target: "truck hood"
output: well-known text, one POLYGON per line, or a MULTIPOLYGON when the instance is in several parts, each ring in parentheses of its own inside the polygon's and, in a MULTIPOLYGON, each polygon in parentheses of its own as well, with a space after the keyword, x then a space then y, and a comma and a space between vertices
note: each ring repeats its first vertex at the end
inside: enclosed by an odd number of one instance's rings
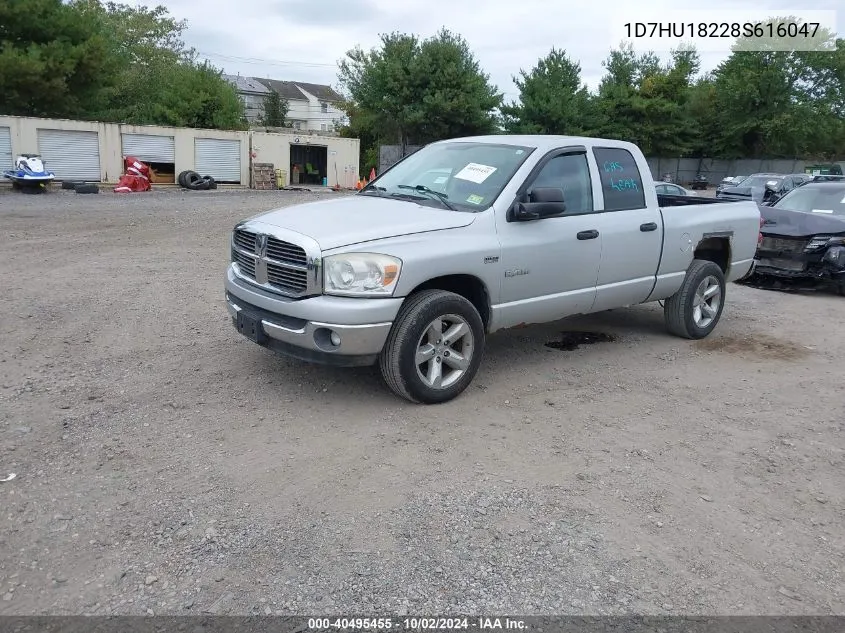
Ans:
POLYGON ((762 205, 758 205, 764 223, 762 229, 763 234, 799 237, 845 233, 845 217, 832 215, 795 211, 762 205))
POLYGON ((249 219, 294 231, 312 238, 325 250, 363 242, 425 232, 458 228, 470 225, 475 219, 475 213, 459 212, 422 205, 412 201, 357 195, 335 199, 323 200, 280 208, 249 219))

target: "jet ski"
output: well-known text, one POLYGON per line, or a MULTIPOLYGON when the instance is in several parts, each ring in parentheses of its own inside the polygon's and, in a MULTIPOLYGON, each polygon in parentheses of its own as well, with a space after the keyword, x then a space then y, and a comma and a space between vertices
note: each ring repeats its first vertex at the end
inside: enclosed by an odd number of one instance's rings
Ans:
POLYGON ((20 154, 15 161, 15 168, 3 172, 3 177, 12 180, 14 188, 39 189, 43 189, 45 185, 55 179, 55 173, 46 170, 40 155, 36 154, 20 154))

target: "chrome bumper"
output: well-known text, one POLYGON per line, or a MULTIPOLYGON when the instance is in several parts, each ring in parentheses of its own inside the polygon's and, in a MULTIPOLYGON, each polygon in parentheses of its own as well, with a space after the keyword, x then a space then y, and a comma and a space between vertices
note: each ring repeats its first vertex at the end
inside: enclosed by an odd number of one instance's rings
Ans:
POLYGON ((235 323, 241 309, 260 321, 261 328, 268 338, 281 344, 267 346, 281 353, 315 362, 344 364, 343 358, 359 357, 361 361, 350 364, 365 364, 375 358, 383 348, 403 299, 352 299, 320 296, 296 301, 273 297, 259 289, 254 289, 235 277, 230 268, 226 282, 226 299, 228 312, 235 323), (334 345, 332 333, 341 339, 339 345, 334 345), (336 319, 327 319, 331 315, 336 319))

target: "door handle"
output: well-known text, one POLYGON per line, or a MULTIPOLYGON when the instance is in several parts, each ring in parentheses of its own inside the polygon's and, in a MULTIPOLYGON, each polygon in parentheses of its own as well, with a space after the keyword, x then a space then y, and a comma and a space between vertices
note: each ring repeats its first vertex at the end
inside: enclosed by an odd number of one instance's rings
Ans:
POLYGON ((645 223, 640 225, 640 231, 644 232, 655 231, 658 227, 657 223, 651 222, 649 223, 645 223))
POLYGON ((599 237, 599 232, 596 230, 587 230, 589 231, 584 231, 577 233, 577 240, 586 240, 595 239, 599 237))

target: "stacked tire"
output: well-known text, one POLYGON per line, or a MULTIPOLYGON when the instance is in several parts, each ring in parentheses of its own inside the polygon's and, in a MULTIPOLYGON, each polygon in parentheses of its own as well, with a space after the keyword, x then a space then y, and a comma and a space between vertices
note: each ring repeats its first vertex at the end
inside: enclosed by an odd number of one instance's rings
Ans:
POLYGON ((178 174, 177 181, 180 186, 186 189, 196 191, 217 189, 217 183, 210 175, 202 176, 197 172, 190 170, 186 170, 178 174))
POLYGON ((88 183, 81 181, 62 181, 61 188, 64 190, 71 190, 83 194, 94 194, 99 193, 99 186, 95 183, 88 183))

